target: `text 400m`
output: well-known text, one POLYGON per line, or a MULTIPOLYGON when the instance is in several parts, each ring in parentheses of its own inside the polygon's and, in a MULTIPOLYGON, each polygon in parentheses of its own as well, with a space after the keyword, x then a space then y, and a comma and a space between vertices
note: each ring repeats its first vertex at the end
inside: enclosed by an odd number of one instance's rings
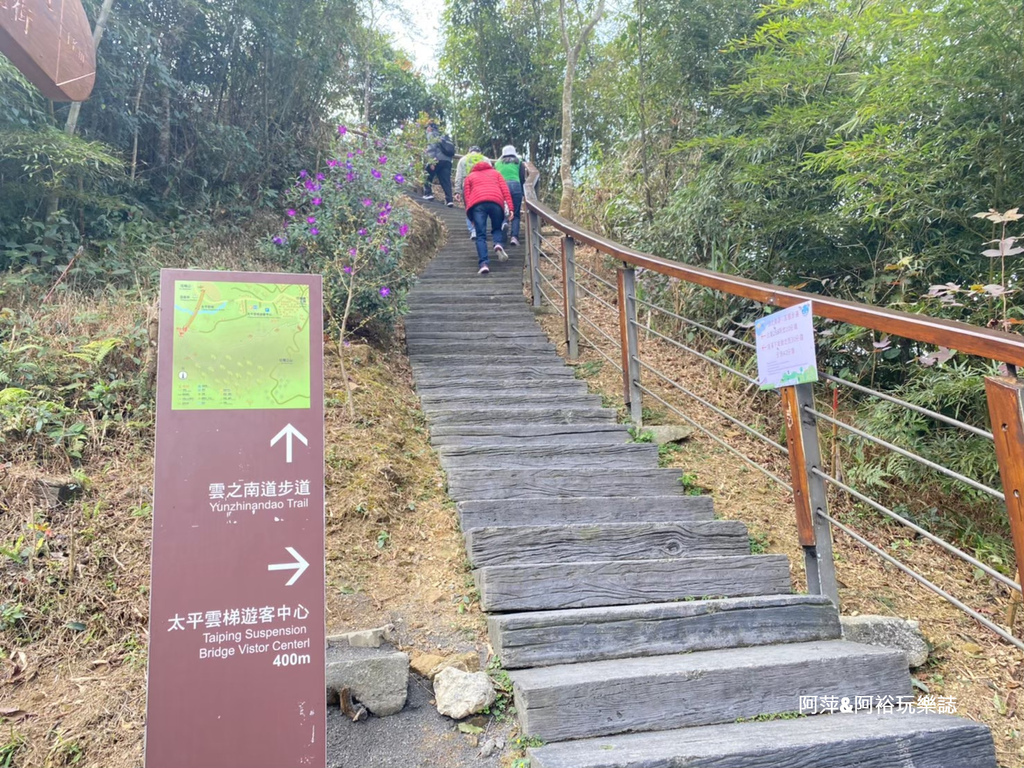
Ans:
POLYGON ((294 653, 283 653, 277 654, 272 664, 279 667, 284 667, 307 664, 311 663, 311 654, 298 654, 294 653))

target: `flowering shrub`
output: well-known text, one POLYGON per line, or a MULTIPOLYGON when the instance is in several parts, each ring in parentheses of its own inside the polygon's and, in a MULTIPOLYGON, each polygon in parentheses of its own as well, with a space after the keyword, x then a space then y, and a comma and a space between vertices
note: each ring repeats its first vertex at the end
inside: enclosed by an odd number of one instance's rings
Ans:
POLYGON ((300 170, 296 183, 286 195, 282 230, 266 243, 274 258, 291 271, 323 274, 325 310, 341 341, 361 330, 388 336, 405 308, 405 296, 414 275, 403 267, 402 256, 411 217, 407 210, 394 206, 413 167, 411 155, 403 146, 360 136, 339 125, 336 151, 320 171, 300 170))

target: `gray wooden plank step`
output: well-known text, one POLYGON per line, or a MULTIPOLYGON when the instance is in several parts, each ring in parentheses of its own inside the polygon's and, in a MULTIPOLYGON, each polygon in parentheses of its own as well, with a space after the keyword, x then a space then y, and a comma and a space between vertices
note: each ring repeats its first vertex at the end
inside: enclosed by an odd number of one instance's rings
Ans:
MULTIPOLYGON (((565 380, 560 386, 551 383, 541 387, 542 382, 537 382, 535 386, 524 386, 512 384, 489 387, 485 384, 463 387, 452 385, 447 388, 420 388, 420 399, 423 404, 432 406, 450 400, 469 400, 473 398, 490 402, 504 402, 510 400, 528 400, 536 405, 551 402, 559 403, 558 398, 570 398, 574 402, 581 402, 580 398, 590 398, 595 396, 589 394, 586 387, 577 387, 569 380, 565 380)), ((585 402, 595 402, 589 399, 585 402)))
POLYGON ((465 501, 457 504, 461 526, 464 531, 480 527, 557 524, 575 524, 640 521, 653 522, 670 522, 682 520, 711 520, 714 516, 713 499, 709 496, 665 496, 628 497, 536 498, 505 500, 465 501))
POLYGON ((462 438, 499 436, 503 439, 510 438, 536 438, 540 439, 591 434, 610 434, 621 438, 623 443, 629 439, 628 426, 616 423, 582 426, 557 424, 507 425, 460 425, 438 426, 431 431, 431 438, 458 437, 462 438))
POLYGON ((599 408, 523 408, 504 405, 483 405, 475 410, 459 409, 432 412, 427 415, 431 426, 449 424, 547 424, 551 423, 566 424, 599 423, 614 423, 615 413, 609 409, 599 408))
POLYGON ((668 559, 629 560, 487 566, 473 571, 483 611, 514 612, 638 604, 706 597, 734 597, 789 593, 791 589, 788 559, 782 555, 745 555, 724 557, 692 557, 684 560, 668 559))
POLYGON ((490 328, 481 323, 474 327, 469 327, 453 330, 443 330, 435 328, 417 329, 406 329, 406 343, 429 341, 483 341, 501 343, 507 341, 543 340, 550 343, 546 334, 533 323, 525 327, 513 327, 506 329, 500 329, 490 328))
POLYGON ((429 388, 437 386, 445 386, 452 382, 471 379, 484 380, 490 379, 497 380, 519 379, 545 383, 564 380, 576 380, 572 369, 567 367, 558 359, 539 364, 523 363, 507 360, 493 365, 477 365, 465 363, 449 365, 443 362, 439 364, 413 362, 412 366, 418 389, 422 386, 429 388))
POLYGON ((490 641, 504 668, 513 669, 643 656, 702 651, 725 648, 837 639, 842 637, 838 613, 827 597, 807 595, 772 595, 702 600, 490 615, 487 620, 490 641))
POLYGON ((560 377, 556 380, 544 379, 516 379, 503 377, 489 378, 466 377, 460 378, 449 378, 439 382, 426 380, 417 383, 417 390, 421 397, 440 393, 463 392, 501 391, 546 392, 559 392, 587 394, 588 388, 585 382, 569 377, 560 377))
POLYGON ((449 340, 411 339, 406 342, 410 356, 417 356, 435 354, 456 354, 468 357, 493 355, 500 352, 508 356, 519 358, 521 353, 536 356, 554 357, 555 353, 554 345, 546 339, 517 338, 513 339, 483 339, 449 340))
POLYGON ((658 454, 657 446, 650 444, 621 443, 612 445, 573 445, 546 443, 527 446, 512 446, 494 443, 467 447, 441 447, 438 451, 442 464, 450 471, 454 469, 481 469, 557 468, 568 467, 649 468, 657 464, 658 454))
POLYGON ((493 432, 483 435, 461 434, 457 433, 447 434, 431 434, 431 443, 436 447, 467 447, 475 445, 500 445, 511 449, 520 446, 527 446, 539 444, 589 446, 612 446, 625 444, 629 437, 628 433, 616 431, 599 431, 589 434, 575 425, 561 428, 566 431, 575 427, 576 431, 567 431, 557 434, 515 434, 503 435, 493 432))
POLYGON ((550 742, 639 731, 664 730, 732 722, 741 717, 800 712, 800 696, 878 696, 910 696, 912 686, 903 652, 835 640, 829 640, 572 664, 513 671, 514 697, 523 733, 550 742))
POLYGON ((605 523, 596 524, 493 527, 471 529, 465 533, 466 547, 472 567, 518 564, 525 567, 531 563, 558 563, 622 559, 631 560, 750 555, 747 527, 739 521, 712 520, 704 521, 605 523))
POLYGON ((600 407, 602 403, 601 396, 584 393, 541 393, 516 391, 510 392, 493 392, 486 389, 467 394, 421 394, 420 399, 424 410, 452 410, 460 408, 471 408, 487 404, 513 406, 518 405, 531 408, 558 407, 572 407, 577 408, 600 407))
POLYGON ((924 714, 891 714, 862 712, 854 715, 839 714, 760 722, 732 723, 649 733, 628 734, 552 744, 528 750, 532 768, 734 768, 997 768, 993 739, 988 729, 979 723, 948 715, 924 714))
POLYGON ((655 496, 682 494, 684 490, 679 482, 681 474, 679 469, 645 469, 613 474, 603 469, 553 469, 549 470, 505 470, 498 472, 486 470, 461 470, 448 477, 449 494, 458 501, 497 499, 513 499, 529 497, 574 497, 655 496))
POLYGON ((445 357, 458 360, 465 364, 485 365, 498 359, 509 360, 510 358, 522 363, 532 363, 555 362, 557 358, 553 346, 533 346, 515 343, 483 344, 475 348, 460 344, 440 342, 435 344, 419 345, 408 351, 408 357, 414 362, 430 362, 439 357, 445 357))
POLYGON ((532 318, 522 319, 467 318, 459 320, 439 321, 431 323, 412 323, 405 326, 406 338, 417 338, 433 336, 441 337, 453 334, 478 333, 489 333, 504 337, 513 337, 518 334, 523 334, 532 336, 538 333, 542 333, 532 318))

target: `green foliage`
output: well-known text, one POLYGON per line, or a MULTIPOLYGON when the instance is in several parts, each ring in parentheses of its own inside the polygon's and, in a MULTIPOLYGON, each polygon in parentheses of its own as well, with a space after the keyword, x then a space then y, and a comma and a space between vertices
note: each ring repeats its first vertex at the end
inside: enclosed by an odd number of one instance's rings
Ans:
POLYGON ((491 680, 496 693, 495 703, 484 711, 500 722, 515 716, 515 708, 512 704, 513 700, 513 683, 507 671, 502 667, 500 658, 494 656, 488 663, 486 671, 491 680))
POLYGON ((630 442, 637 443, 654 443, 654 432, 635 425, 630 425, 628 428, 628 433, 630 436, 630 442))

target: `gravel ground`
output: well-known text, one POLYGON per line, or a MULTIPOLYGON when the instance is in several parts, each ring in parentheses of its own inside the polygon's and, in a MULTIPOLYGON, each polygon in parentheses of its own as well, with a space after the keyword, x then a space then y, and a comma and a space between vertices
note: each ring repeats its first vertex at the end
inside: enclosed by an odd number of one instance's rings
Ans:
POLYGON ((431 702, 433 694, 430 682, 414 674, 410 678, 406 707, 399 714, 382 718, 371 716, 368 720, 352 723, 335 705, 327 709, 327 752, 329 768, 499 768, 504 751, 488 758, 479 756, 480 746, 490 738, 509 740, 511 724, 497 725, 489 718, 481 722, 486 731, 477 735, 467 735, 458 731, 456 722, 439 714, 431 702))

